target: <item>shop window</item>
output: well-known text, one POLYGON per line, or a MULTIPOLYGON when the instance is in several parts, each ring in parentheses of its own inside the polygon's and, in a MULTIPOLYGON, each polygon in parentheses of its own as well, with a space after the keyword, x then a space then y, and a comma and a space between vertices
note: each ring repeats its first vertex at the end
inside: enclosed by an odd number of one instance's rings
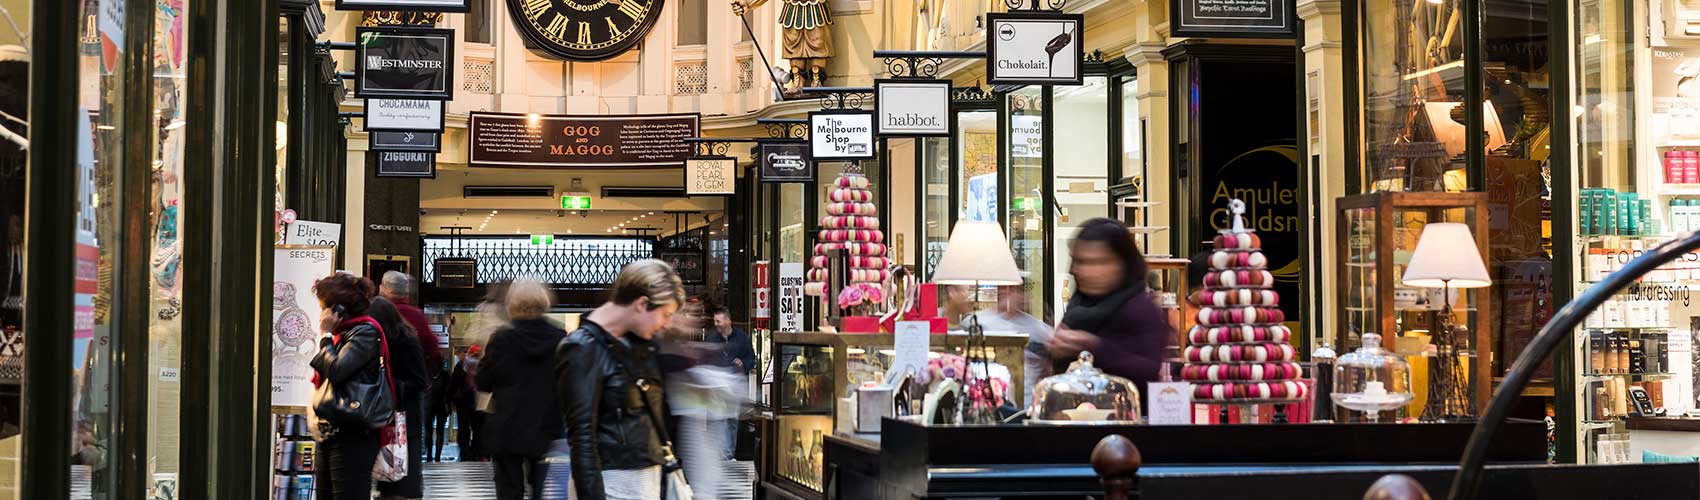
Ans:
MULTIPOLYGON (((1464 30, 1456 26, 1464 7, 1462 0, 1444 0, 1412 3, 1406 0, 1366 0, 1361 6, 1360 22, 1363 162, 1362 191, 1464 191, 1468 186, 1464 159, 1465 127, 1462 104, 1464 97, 1464 30)), ((1490 149, 1496 141, 1489 139, 1490 149)))
POLYGON ((1072 277, 1069 273, 1071 258, 1067 250, 1079 226, 1089 219, 1109 216, 1107 192, 1110 174, 1109 161, 1105 153, 1109 148, 1108 126, 1109 122, 1109 82, 1107 76, 1086 77, 1083 86, 1053 88, 1053 115, 1058 123, 1070 124, 1066 133, 1056 135, 1053 152, 1053 194, 1049 201, 1056 203, 1056 208, 1048 219, 1052 223, 1051 240, 1054 272, 1058 281, 1053 288, 1051 302, 1059 317, 1073 291, 1072 277))
POLYGON ((946 137, 929 137, 918 140, 921 151, 921 163, 918 167, 921 177, 919 188, 921 204, 917 231, 920 236, 923 281, 929 281, 933 270, 937 265, 948 242, 950 228, 950 140, 946 137))
POLYGON ((997 210, 1000 193, 998 187, 998 130, 996 124, 997 114, 994 110, 958 113, 957 133, 957 164, 955 170, 958 176, 955 183, 959 186, 957 219, 990 222, 998 222, 997 210))
POLYGON ((188 103, 187 59, 177 50, 186 44, 190 23, 185 22, 191 0, 182 0, 176 9, 159 9, 154 12, 154 28, 151 35, 154 57, 152 87, 154 119, 150 121, 154 156, 148 204, 151 209, 148 227, 149 265, 148 357, 147 384, 148 396, 147 451, 150 483, 147 488, 155 498, 176 490, 179 465, 182 335, 183 238, 183 232, 182 215, 187 204, 201 201, 185 199, 184 156, 185 134, 189 131, 184 104, 188 103))
MULTIPOLYGON (((286 193, 288 165, 289 114, 292 90, 289 80, 290 47, 293 41, 289 19, 280 17, 278 21, 278 63, 276 123, 275 158, 274 176, 275 186, 274 206, 276 210, 288 209, 286 193)), ((280 233, 276 238, 280 242, 282 238, 280 233)))
POLYGON ((705 45, 707 41, 708 27, 707 0, 683 0, 678 3, 677 20, 677 38, 676 45, 680 46, 699 45, 705 45))
MULTIPOLYGON (((1046 221, 1056 216, 1054 202, 1045 188, 1045 105, 1044 87, 1027 87, 1005 95, 1005 102, 1008 112, 1006 127, 1008 168, 1004 174, 1008 183, 1004 203, 994 205, 994 210, 1006 217, 1005 232, 1018 268, 1023 272, 1028 314, 1048 321, 1051 316, 1045 313, 1049 277, 1046 271, 1046 221)), ((1106 148, 1095 149, 1101 155, 1106 148)))
POLYGON ((493 39, 492 26, 492 19, 494 15, 491 2, 495 0, 470 0, 470 8, 465 15, 465 21, 463 30, 465 42, 470 43, 491 44, 493 39))
MULTIPOLYGON (((24 292, 26 233, 25 228, 27 152, 22 143, 27 132, 29 62, 19 58, 0 58, 0 136, 5 136, 0 141, 0 498, 17 498, 21 475, 21 419, 23 364, 23 318, 26 302, 24 292)), ((20 44, 27 32, 0 31, 0 44, 20 44)), ((30 26, 27 15, 10 19, 24 30, 30 26)))

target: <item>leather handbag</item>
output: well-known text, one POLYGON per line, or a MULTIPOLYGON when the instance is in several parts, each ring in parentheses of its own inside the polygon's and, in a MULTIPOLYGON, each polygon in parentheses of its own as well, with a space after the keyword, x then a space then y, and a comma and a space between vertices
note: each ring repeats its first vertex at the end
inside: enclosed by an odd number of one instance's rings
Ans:
POLYGON ((377 372, 365 371, 340 384, 325 381, 315 389, 314 402, 314 412, 317 417, 338 426, 368 429, 379 429, 389 424, 395 415, 395 395, 393 382, 387 362, 389 356, 387 342, 382 329, 376 321, 366 315, 354 320, 368 324, 376 330, 380 340, 381 350, 377 360, 378 368, 377 372))
POLYGON ((694 494, 686 479, 681 466, 673 451, 672 442, 664 424, 663 416, 651 404, 647 393, 653 385, 638 377, 618 354, 611 339, 604 335, 602 339, 612 359, 633 382, 643 394, 642 401, 650 421, 661 441, 664 458, 663 472, 664 500, 694 500, 694 494))

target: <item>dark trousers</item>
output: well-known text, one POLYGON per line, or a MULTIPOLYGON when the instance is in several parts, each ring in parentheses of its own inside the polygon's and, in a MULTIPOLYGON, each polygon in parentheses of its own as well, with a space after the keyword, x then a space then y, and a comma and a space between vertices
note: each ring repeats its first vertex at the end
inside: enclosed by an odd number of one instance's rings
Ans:
POLYGON ((423 498, 422 473, 422 464, 423 448, 413 444, 422 442, 423 433, 421 418, 415 415, 423 415, 423 403, 416 398, 403 402, 406 418, 406 435, 408 442, 408 475, 399 482, 391 483, 380 482, 377 487, 381 497, 423 498))
POLYGON ((450 418, 450 413, 445 406, 435 405, 430 410, 430 414, 425 422, 425 430, 423 443, 426 460, 433 462, 441 462, 442 450, 446 443, 447 431, 450 418))
POLYGON ((535 500, 542 500, 547 473, 547 464, 541 461, 541 457, 529 457, 513 455, 497 455, 493 457, 494 463, 494 477, 497 498, 501 500, 524 500, 528 498, 535 500), (525 494, 528 484, 531 490, 529 498, 525 494))
POLYGON ((457 413, 458 419, 458 428, 457 443, 459 447, 460 461, 464 462, 480 460, 483 456, 481 448, 482 442, 478 435, 482 427, 484 415, 471 407, 459 408, 457 413))
POLYGON ((315 484, 318 500, 366 500, 371 498, 372 484, 371 474, 379 449, 379 437, 377 432, 363 429, 340 429, 332 436, 316 445, 315 484))

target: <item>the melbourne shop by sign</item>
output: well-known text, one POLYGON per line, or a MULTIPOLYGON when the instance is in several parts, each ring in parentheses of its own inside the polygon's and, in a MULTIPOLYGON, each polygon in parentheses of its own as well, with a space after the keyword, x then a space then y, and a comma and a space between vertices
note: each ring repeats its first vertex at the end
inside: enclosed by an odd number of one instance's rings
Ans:
POLYGON ((1170 0, 1170 25, 1175 36, 1266 38, 1294 38, 1296 24, 1292 0, 1170 0))
POLYGON ((810 157, 810 144, 802 141, 790 141, 786 142, 764 142, 759 147, 760 160, 759 181, 764 182, 801 183, 811 183, 815 181, 815 173, 814 164, 810 157))
POLYGON ((1083 57, 1083 15, 1043 12, 1011 12, 987 14, 989 26, 987 50, 988 83, 994 85, 1079 85, 1083 83, 1082 63, 1083 57))
POLYGON ((364 126, 367 131, 406 131, 432 133, 444 131, 444 101, 436 100, 370 98, 365 100, 364 126))
POLYGON ((875 119, 878 134, 884 136, 946 136, 950 134, 949 111, 951 82, 947 80, 899 80, 884 79, 876 81, 875 119))
POLYGON ((733 158, 720 156, 697 156, 687 160, 684 172, 684 184, 687 195, 729 195, 734 194, 736 182, 737 160, 733 158))
POLYGON ((398 132, 384 131, 374 131, 369 134, 369 149, 375 151, 407 151, 436 153, 441 151, 440 133, 402 131, 398 132))
POLYGON ((815 161, 830 160, 847 160, 870 159, 874 157, 875 134, 873 124, 873 114, 861 111, 817 111, 809 114, 811 155, 815 161))
POLYGON ((449 29, 390 26, 356 27, 356 75, 355 96, 362 98, 380 98, 446 100, 453 100, 454 31, 449 29))
POLYGON ((628 115, 539 115, 475 112, 470 115, 468 128, 471 139, 469 166, 474 167, 501 168, 585 168, 682 167, 693 154, 693 146, 685 140, 699 136, 700 114, 628 115))
POLYGON ((470 10, 470 3, 474 0, 336 0, 336 10, 390 10, 413 11, 455 12, 466 12, 470 10))
POLYGON ((435 165, 436 153, 416 151, 371 151, 372 158, 375 163, 376 177, 435 178, 435 165))

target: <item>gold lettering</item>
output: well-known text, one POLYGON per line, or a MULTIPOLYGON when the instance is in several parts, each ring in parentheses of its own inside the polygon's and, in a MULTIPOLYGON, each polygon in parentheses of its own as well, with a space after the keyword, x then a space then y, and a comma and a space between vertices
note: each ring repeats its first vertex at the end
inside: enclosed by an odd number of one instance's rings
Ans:
POLYGON ((611 37, 620 33, 621 31, 611 18, 611 16, 605 16, 605 20, 609 28, 611 37))
POLYGON ((564 41, 564 32, 567 27, 568 20, 557 12, 545 30, 545 34, 555 41, 564 41))
POLYGON ((589 45, 593 42, 591 40, 590 27, 589 23, 582 21, 578 23, 578 43, 582 45, 589 45))
POLYGON ((551 0, 526 0, 523 9, 527 18, 535 19, 539 17, 544 11, 548 10, 551 0))
POLYGON ((557 145, 550 145, 550 155, 563 155, 567 154, 564 149, 563 145, 555 144, 557 145))
POLYGON ((647 10, 648 6, 640 4, 637 0, 626 0, 618 4, 618 10, 635 21, 641 20, 647 10))

